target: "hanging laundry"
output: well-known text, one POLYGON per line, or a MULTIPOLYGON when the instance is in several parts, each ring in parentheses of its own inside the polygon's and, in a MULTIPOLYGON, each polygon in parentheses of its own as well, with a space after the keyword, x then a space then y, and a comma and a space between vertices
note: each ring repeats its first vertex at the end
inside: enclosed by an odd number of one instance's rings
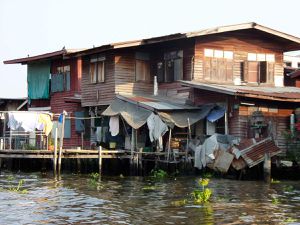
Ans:
POLYGON ((110 116, 109 127, 109 131, 110 131, 112 136, 114 136, 118 135, 119 131, 119 116, 112 116, 111 118, 110 116))
POLYGON ((63 123, 63 114, 60 114, 58 118, 58 121, 59 123, 63 123))
POLYGON ((36 129, 42 130, 43 130, 43 131, 46 135, 47 137, 51 131, 53 127, 53 122, 52 124, 51 118, 49 114, 39 114, 38 123, 39 123, 39 127, 36 129))
POLYGON ((160 140, 163 135, 168 131, 168 128, 166 124, 161 120, 159 116, 153 113, 148 117, 147 122, 147 123, 149 130, 149 135, 151 142, 155 141, 156 140, 160 140))
POLYGON ((26 132, 32 132, 36 130, 34 129, 42 130, 44 131, 47 136, 48 136, 52 129, 53 124, 52 123, 51 118, 49 114, 34 112, 29 112, 25 111, 27 112, 10 112, 9 115, 8 127, 12 130, 16 130, 22 127, 26 132))
POLYGON ((9 118, 8 127, 12 129, 13 130, 15 130, 21 127, 26 131, 29 132, 35 131, 34 130, 39 127, 38 124, 38 115, 40 114, 33 112, 13 112, 9 113, 9 118))

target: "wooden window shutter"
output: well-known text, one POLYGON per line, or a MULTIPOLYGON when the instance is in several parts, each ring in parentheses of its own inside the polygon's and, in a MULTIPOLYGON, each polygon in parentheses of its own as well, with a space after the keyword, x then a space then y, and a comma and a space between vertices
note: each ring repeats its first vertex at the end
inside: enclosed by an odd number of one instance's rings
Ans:
POLYGON ((96 64, 97 63, 94 62, 90 63, 90 82, 92 83, 96 83, 96 73, 97 67, 96 69, 96 64))
POLYGON ((157 68, 157 74, 156 72, 157 78, 157 80, 160 84, 160 82, 164 82, 164 66, 163 62, 157 62, 156 66, 157 68))
POLYGON ((216 58, 212 58, 211 63, 211 69, 210 80, 216 80, 215 78, 217 77, 218 69, 218 62, 216 58))
POLYGON ((248 63, 244 61, 245 62, 240 62, 240 69, 241 77, 241 81, 246 82, 248 81, 248 63))
POLYGON ((217 59, 216 62, 216 72, 215 76, 213 80, 218 81, 216 82, 222 81, 226 81, 226 67, 225 69, 226 65, 224 60, 223 58, 221 59, 217 59))
POLYGON ((211 68, 211 60, 209 59, 205 59, 204 62, 204 72, 203 76, 204 80, 209 80, 211 79, 211 75, 212 71, 211 68))
POLYGON ((105 80, 105 62, 103 61, 98 61, 97 64, 97 81, 100 82, 104 82, 105 80))
POLYGON ((149 61, 140 60, 136 59, 136 65, 135 69, 136 75, 136 81, 149 81, 150 79, 150 65, 149 61))
POLYGON ((175 81, 180 80, 184 79, 183 78, 183 59, 181 58, 177 58, 179 59, 175 59, 174 62, 174 79, 175 81))
POLYGON ((226 81, 233 81, 233 61, 229 60, 226 60, 226 81))
POLYGON ((259 66, 258 62, 254 61, 250 61, 249 63, 248 61, 248 82, 258 82, 258 68, 259 70, 258 66, 259 68, 258 64, 259 66))
POLYGON ((64 74, 60 73, 61 74, 57 74, 56 77, 57 81, 56 79, 56 90, 57 92, 61 92, 64 91, 64 74))
MULTIPOLYGON (((79 133, 85 132, 84 131, 85 126, 84 124, 84 120, 82 119, 75 119, 75 131, 79 133)), ((75 112, 75 117, 78 118, 83 118, 84 116, 84 112, 82 111, 78 111, 80 112, 75 112)))
POLYGON ((65 119, 64 130, 64 138, 71 138, 71 120, 69 119, 65 119))
POLYGON ((57 92, 57 75, 56 74, 52 74, 51 77, 51 91, 52 93, 57 92))
POLYGON ((70 89, 71 84, 70 86, 71 79, 70 81, 71 77, 70 79, 70 73, 68 70, 65 74, 65 90, 67 91, 71 90, 70 89))
POLYGON ((267 63, 266 61, 262 61, 260 62, 259 63, 259 83, 266 83, 267 81, 267 63))
POLYGON ((273 84, 274 82, 274 70, 275 64, 272 62, 268 62, 267 65, 267 82, 273 84))

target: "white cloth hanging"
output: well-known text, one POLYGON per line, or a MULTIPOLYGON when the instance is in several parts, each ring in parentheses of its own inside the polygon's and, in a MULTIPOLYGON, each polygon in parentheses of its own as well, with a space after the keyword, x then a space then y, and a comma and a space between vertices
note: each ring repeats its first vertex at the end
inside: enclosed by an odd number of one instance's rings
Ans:
POLYGON ((112 136, 114 136, 118 135, 119 131, 119 116, 112 116, 111 118, 110 116, 109 127, 109 131, 110 131, 112 136))
POLYGON ((148 117, 147 122, 147 123, 149 130, 149 135, 151 142, 156 141, 154 140, 159 140, 168 130, 168 128, 166 124, 161 120, 159 116, 153 113, 148 117))

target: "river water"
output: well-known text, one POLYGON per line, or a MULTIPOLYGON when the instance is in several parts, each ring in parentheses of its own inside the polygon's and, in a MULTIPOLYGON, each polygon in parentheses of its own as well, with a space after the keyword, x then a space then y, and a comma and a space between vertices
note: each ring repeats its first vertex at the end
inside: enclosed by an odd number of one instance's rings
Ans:
POLYGON ((189 176, 185 177, 169 178, 161 180, 153 180, 141 177, 105 177, 99 182, 90 179, 88 175, 77 175, 73 174, 63 175, 60 180, 55 180, 52 175, 3 173, 0 176, 0 224, 122 224, 257 224, 300 224, 300 181, 283 181, 268 185, 261 181, 240 181, 221 179, 211 179, 208 187, 214 191, 210 202, 203 205, 195 205, 189 195, 195 188, 199 188, 197 182, 198 177, 189 176), (17 187, 19 180, 24 180, 23 186, 17 191, 10 191, 9 187, 17 187), (180 203, 186 198, 186 204, 180 203), (27 193, 20 193, 26 188, 27 193))

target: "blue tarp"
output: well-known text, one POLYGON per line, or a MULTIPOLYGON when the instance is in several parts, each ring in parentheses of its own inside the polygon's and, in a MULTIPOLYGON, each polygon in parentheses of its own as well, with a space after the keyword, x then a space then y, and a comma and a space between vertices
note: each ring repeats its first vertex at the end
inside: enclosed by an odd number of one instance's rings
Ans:
POLYGON ((214 122, 223 117, 225 113, 225 108, 221 107, 216 107, 218 108, 215 108, 211 111, 207 117, 207 120, 213 123, 214 122))
POLYGON ((43 63, 38 63, 28 64, 27 69, 27 73, 28 91, 28 95, 29 99, 48 99, 49 97, 49 85, 50 67, 50 63, 48 62, 41 62, 43 63))

